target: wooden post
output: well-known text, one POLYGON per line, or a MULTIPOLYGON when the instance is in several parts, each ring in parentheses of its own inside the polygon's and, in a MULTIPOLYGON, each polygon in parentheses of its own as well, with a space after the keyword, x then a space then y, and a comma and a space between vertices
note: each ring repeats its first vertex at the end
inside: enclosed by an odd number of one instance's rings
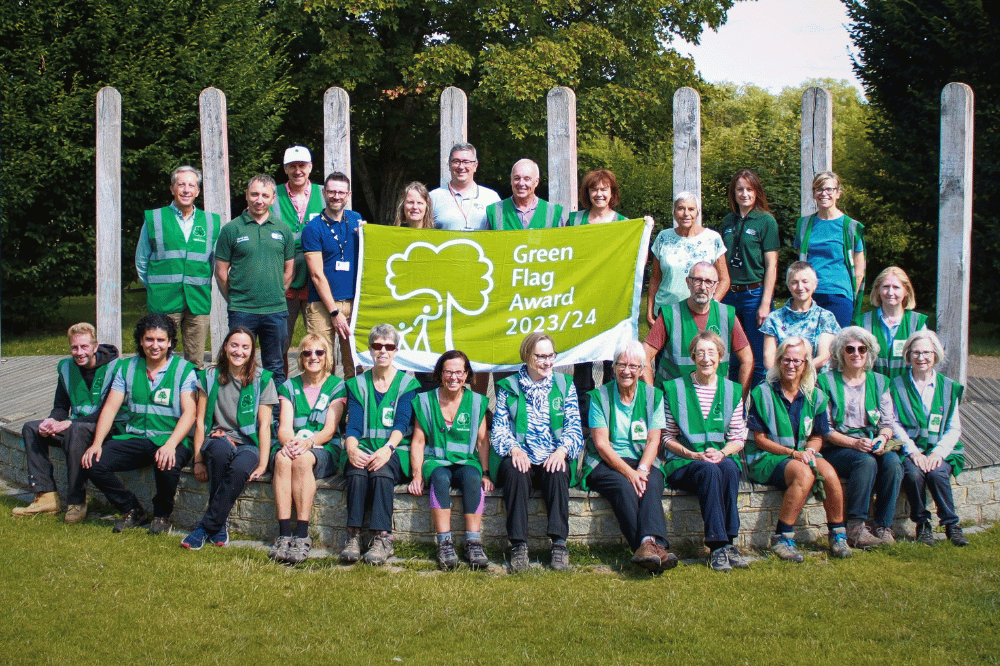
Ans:
POLYGON ((563 206, 565 213, 577 210, 577 161, 576 98, 573 89, 561 86, 552 88, 547 95, 548 197, 550 202, 563 206))
POLYGON ((101 342, 115 345, 118 349, 122 350, 122 293, 121 270, 121 95, 114 87, 106 86, 99 90, 96 99, 96 276, 97 288, 96 293, 97 335, 101 342))
MULTIPOLYGON (((331 87, 325 92, 323 101, 324 117, 324 171, 322 175, 323 180, 332 172, 337 171, 341 172, 351 178, 350 112, 350 102, 348 94, 344 89, 337 87, 331 87)), ((353 209, 353 196, 348 196, 347 209, 353 209)))
POLYGON ((448 162, 451 148, 456 144, 467 142, 468 121, 467 116, 467 97, 463 90, 456 87, 450 86, 443 91, 440 98, 440 186, 444 187, 450 182, 451 176, 448 162))
POLYGON ((674 152, 673 175, 673 197, 684 191, 695 193, 700 199, 702 195, 700 121, 700 94, 691 87, 682 87, 675 92, 673 98, 673 144, 674 152))
MULTIPOLYGON (((225 94, 217 88, 205 88, 199 96, 201 134, 204 206, 206 212, 218 214, 224 226, 231 219, 230 200, 230 180, 227 123, 227 106, 225 94)), ((211 345, 211 357, 216 358, 228 330, 228 306, 213 278, 212 285, 211 345)))
POLYGON ((946 352, 940 371, 956 381, 965 384, 967 380, 968 362, 969 315, 973 189, 974 107, 973 91, 967 84, 952 82, 943 87, 941 98, 939 233, 937 310, 937 331, 946 352))
POLYGON ((832 170, 832 96, 826 89, 818 87, 810 87, 803 93, 801 115, 801 186, 800 213, 803 217, 816 211, 815 201, 812 195, 812 182, 817 173, 832 170))

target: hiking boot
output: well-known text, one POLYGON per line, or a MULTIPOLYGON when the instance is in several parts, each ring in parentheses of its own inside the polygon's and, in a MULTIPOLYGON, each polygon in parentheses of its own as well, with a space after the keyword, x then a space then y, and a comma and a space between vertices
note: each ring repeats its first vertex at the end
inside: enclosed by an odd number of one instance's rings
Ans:
POLYGON ((511 550, 510 569, 512 573, 521 573, 527 571, 530 565, 528 547, 524 541, 516 544, 512 544, 511 550))
POLYGON ((204 545, 208 536, 207 532, 203 526, 199 525, 196 529, 192 531, 189 535, 182 540, 181 545, 184 548, 190 550, 200 550, 204 545))
POLYGON ((652 573, 656 573, 660 571, 661 567, 661 561, 660 554, 657 549, 655 540, 651 539, 646 539, 640 545, 631 559, 632 563, 652 573))
POLYGON ((122 518, 115 521, 113 529, 113 533, 119 533, 125 530, 146 525, 151 521, 148 515, 141 507, 129 510, 122 518))
POLYGON ((209 542, 218 547, 224 547, 228 545, 230 541, 228 530, 228 522, 226 522, 217 533, 209 537, 209 542))
POLYGON ((339 555, 340 561, 346 563, 355 563, 361 558, 360 531, 349 531, 345 546, 339 555))
POLYGON ((67 506, 65 517, 64 519, 66 524, 77 524, 81 522, 86 518, 87 512, 87 504, 71 504, 67 506))
POLYGON ((467 541, 465 545, 465 551, 466 557, 472 569, 484 569, 489 567, 490 562, 484 551, 482 542, 477 541, 467 541))
POLYGON ((566 571, 569 567, 569 554, 567 546, 561 543, 557 544, 553 543, 551 550, 550 566, 553 571, 566 571))
POLYGON ((750 569, 750 563, 740 552, 735 545, 730 544, 722 548, 726 553, 729 563, 733 568, 750 569))
POLYGON ((268 554, 269 558, 276 561, 281 562, 287 561, 288 551, 292 541, 292 536, 278 536, 268 554))
POLYGON ((54 514, 60 512, 60 503, 56 492, 46 492, 42 493, 36 493, 34 500, 28 506, 22 507, 16 507, 11 510, 12 516, 24 516, 40 514, 54 514))
POLYGON ((664 547, 656 543, 656 550, 660 560, 660 566, 659 573, 674 568, 678 565, 679 561, 678 557, 674 553, 670 552, 664 547))
POLYGON ((770 542, 770 548, 773 553, 781 559, 796 562, 804 562, 804 555, 798 550, 791 534, 783 534, 772 534, 770 542))
POLYGON ((848 520, 847 529, 847 544, 853 548, 867 549, 876 547, 883 544, 882 540, 874 535, 864 520, 856 519, 848 520))
POLYGON ((148 532, 153 535, 160 535, 169 533, 171 526, 169 519, 169 517, 154 517, 148 529, 148 532))
POLYGON ((291 564, 299 564, 305 562, 311 549, 312 541, 311 537, 293 537, 288 547, 285 561, 291 564))
POLYGON ((933 546, 936 542, 930 521, 925 521, 918 524, 917 527, 915 537, 915 541, 922 543, 929 546, 933 546))
POLYGON ((846 528, 840 527, 830 531, 828 537, 830 550, 833 557, 844 559, 851 557, 852 553, 848 544, 848 540, 846 528))
POLYGON ((947 538, 956 546, 963 547, 969 545, 969 541, 964 535, 961 526, 957 524, 953 524, 951 525, 946 525, 945 527, 947 538))
POLYGON ((393 538, 391 534, 387 532, 382 532, 374 537, 372 544, 368 551, 364 554, 363 558, 366 563, 377 566, 384 564, 394 553, 393 538))
POLYGON ((733 568, 729 562, 728 554, 723 546, 722 548, 718 548, 710 553, 708 560, 708 564, 714 571, 721 572, 729 572, 733 568))
POLYGON ((438 544, 437 561, 439 568, 446 570, 451 570, 457 567, 459 563, 459 558, 455 550, 452 539, 448 538, 438 544))
POLYGON ((876 538, 877 538, 885 545, 891 545, 895 544, 895 538, 891 527, 876 526, 873 532, 876 538))

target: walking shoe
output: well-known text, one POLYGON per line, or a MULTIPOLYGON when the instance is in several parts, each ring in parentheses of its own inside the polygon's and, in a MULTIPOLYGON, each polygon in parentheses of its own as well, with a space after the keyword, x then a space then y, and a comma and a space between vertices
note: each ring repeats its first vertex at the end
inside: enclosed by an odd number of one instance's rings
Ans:
POLYGON ((153 535, 167 534, 171 528, 169 517, 154 517, 148 529, 148 532, 153 535))
POLYGON ((714 571, 723 572, 729 572, 733 568, 729 562, 728 554, 723 546, 722 548, 718 548, 710 553, 708 560, 708 564, 714 571))
POLYGON ((556 544, 554 543, 551 548, 550 566, 553 571, 566 571, 569 567, 569 554, 567 546, 564 544, 556 544))
POLYGON ((657 553, 660 559, 660 566, 659 573, 674 568, 678 565, 679 561, 678 557, 674 553, 670 552, 664 547, 656 544, 657 553))
POLYGON ((883 545, 893 545, 896 541, 891 527, 876 526, 873 532, 876 537, 881 541, 883 545))
POLYGON ((457 567, 459 563, 459 558, 455 550, 452 539, 449 538, 438 544, 437 561, 439 568, 446 570, 451 570, 457 567))
POLYGON ((882 541, 874 535, 864 520, 858 519, 850 519, 847 525, 847 542, 850 547, 854 548, 867 549, 876 547, 882 545, 882 541))
POLYGON ((113 529, 113 533, 119 533, 126 529, 138 527, 148 524, 151 521, 147 513, 141 508, 128 510, 122 518, 115 521, 113 529))
POLYGON ((840 527, 830 531, 828 536, 831 556, 843 559, 850 558, 852 554, 848 541, 846 528, 840 527))
POLYGON ((931 546, 935 545, 935 539, 932 526, 930 521, 925 521, 918 524, 916 529, 915 540, 926 545, 931 546))
POLYGON ((387 532, 382 532, 374 537, 372 544, 368 551, 364 554, 363 558, 366 563, 377 566, 384 564, 394 553, 393 538, 391 534, 387 532))
POLYGON ((27 506, 13 508, 11 512, 13 516, 21 516, 34 515, 42 513, 49 514, 54 514, 60 512, 60 503, 56 492, 45 492, 43 493, 36 493, 34 500, 27 506))
POLYGON ((661 567, 661 560, 655 540, 651 539, 647 539, 642 542, 631 559, 632 563, 652 573, 656 573, 660 571, 661 567))
POLYGON ((790 534, 772 534, 770 542, 770 548, 773 553, 781 559, 796 562, 804 562, 804 556, 797 548, 793 538, 790 534))
POLYGON ((360 537, 360 531, 349 532, 345 546, 339 555, 340 561, 346 563, 355 563, 361 558, 360 537))
POLYGON ((285 561, 291 564, 299 564, 306 561, 309 553, 311 549, 312 541, 311 537, 293 537, 288 547, 285 561))
POLYGON ((69 504, 67 508, 65 516, 65 523, 70 524, 77 524, 81 522, 86 518, 87 512, 87 508, 86 504, 69 504))
POLYGON ((230 541, 228 530, 228 522, 226 522, 217 533, 209 537, 209 542, 218 547, 224 547, 228 545, 230 541))
POLYGON ((466 557, 472 569, 484 569, 489 567, 490 562, 484 551, 482 542, 477 541, 467 541, 465 545, 465 551, 466 557))
POLYGON ((288 554, 288 550, 291 544, 292 538, 291 536, 278 536, 268 554, 269 558, 276 561, 281 562, 287 561, 288 554))
POLYGON ((749 569, 750 565, 749 561, 743 556, 735 545, 730 544, 722 548, 726 553, 729 564, 734 568, 749 569))
POLYGON ((181 546, 189 550, 200 550, 204 545, 208 536, 206 531, 203 526, 199 525, 196 529, 192 531, 189 535, 182 540, 181 546))
POLYGON ((521 573, 529 570, 529 555, 527 543, 523 542, 512 544, 511 548, 510 569, 512 573, 521 573))
POLYGON ((961 526, 958 524, 953 524, 951 525, 946 525, 945 527, 947 538, 956 546, 962 547, 969 545, 969 541, 964 535, 961 526))

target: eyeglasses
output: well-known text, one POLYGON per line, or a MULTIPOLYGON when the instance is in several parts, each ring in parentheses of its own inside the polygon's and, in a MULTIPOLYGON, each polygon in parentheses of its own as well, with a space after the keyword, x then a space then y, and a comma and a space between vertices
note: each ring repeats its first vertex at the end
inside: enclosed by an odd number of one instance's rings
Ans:
POLYGON ((695 286, 702 285, 710 288, 716 286, 719 282, 718 280, 714 280, 705 278, 690 277, 688 278, 695 286))
POLYGON ((856 353, 862 355, 867 354, 868 350, 867 346, 863 345, 853 346, 855 345, 848 345, 844 348, 846 353, 850 354, 854 354, 856 353))
POLYGON ((301 351, 301 355, 306 358, 311 358, 315 356, 317 358, 321 358, 325 356, 325 349, 306 349, 301 351))
POLYGON ((798 367, 803 365, 807 361, 803 359, 796 359, 785 357, 781 357, 781 363, 793 367, 798 367))
POLYGON ((693 357, 698 358, 716 358, 718 355, 718 351, 714 350, 697 350, 693 353, 693 357))
POLYGON ((336 190, 338 191, 330 190, 325 190, 326 195, 332 197, 337 197, 342 198, 348 196, 349 192, 345 191, 336 190))
POLYGON ((541 362, 552 362, 556 359, 556 354, 533 354, 536 361, 541 362))
POLYGON ((935 355, 935 351, 910 351, 910 356, 920 358, 925 357, 929 358, 935 355))
POLYGON ((374 342, 370 344, 370 349, 374 351, 382 351, 383 349, 391 352, 397 350, 397 345, 392 343, 380 343, 374 342))
POLYGON ((628 364, 619 362, 615 364, 616 368, 620 370, 627 370, 634 373, 638 372, 642 369, 642 365, 632 364, 628 364))
POLYGON ((451 377, 458 378, 463 377, 468 373, 464 370, 451 371, 446 370, 442 372, 443 376, 447 377, 451 377))
POLYGON ((456 167, 461 166, 467 167, 477 163, 477 160, 452 159, 450 162, 451 165, 456 167))
POLYGON ((839 187, 823 187, 819 188, 814 188, 814 194, 831 194, 835 192, 839 191, 839 187))

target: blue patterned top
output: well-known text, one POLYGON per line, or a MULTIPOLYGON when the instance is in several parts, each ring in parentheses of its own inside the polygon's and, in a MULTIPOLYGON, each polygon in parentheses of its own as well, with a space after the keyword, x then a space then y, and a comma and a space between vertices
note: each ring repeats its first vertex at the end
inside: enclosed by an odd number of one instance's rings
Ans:
POLYGON ((797 336, 809 341, 812 346, 814 357, 817 352, 817 343, 821 334, 828 333, 835 335, 839 332, 840 328, 833 313, 819 306, 814 302, 809 310, 802 312, 792 311, 788 304, 778 310, 772 311, 759 330, 762 334, 775 337, 778 346, 788 337, 797 336))
MULTIPOLYGON (((527 431, 525 439, 525 450, 532 464, 542 464, 557 448, 553 440, 549 414, 549 392, 552 386, 552 378, 548 377, 537 383, 532 381, 523 365, 518 374, 517 379, 525 397, 527 417, 527 431)), ((565 418, 563 427, 562 446, 566 451, 566 458, 569 465, 578 458, 583 446, 582 430, 576 388, 571 382, 564 403, 565 418)), ((507 403, 509 392, 497 385, 496 392, 496 406, 491 434, 492 446, 500 457, 506 456, 517 443, 507 403)))

